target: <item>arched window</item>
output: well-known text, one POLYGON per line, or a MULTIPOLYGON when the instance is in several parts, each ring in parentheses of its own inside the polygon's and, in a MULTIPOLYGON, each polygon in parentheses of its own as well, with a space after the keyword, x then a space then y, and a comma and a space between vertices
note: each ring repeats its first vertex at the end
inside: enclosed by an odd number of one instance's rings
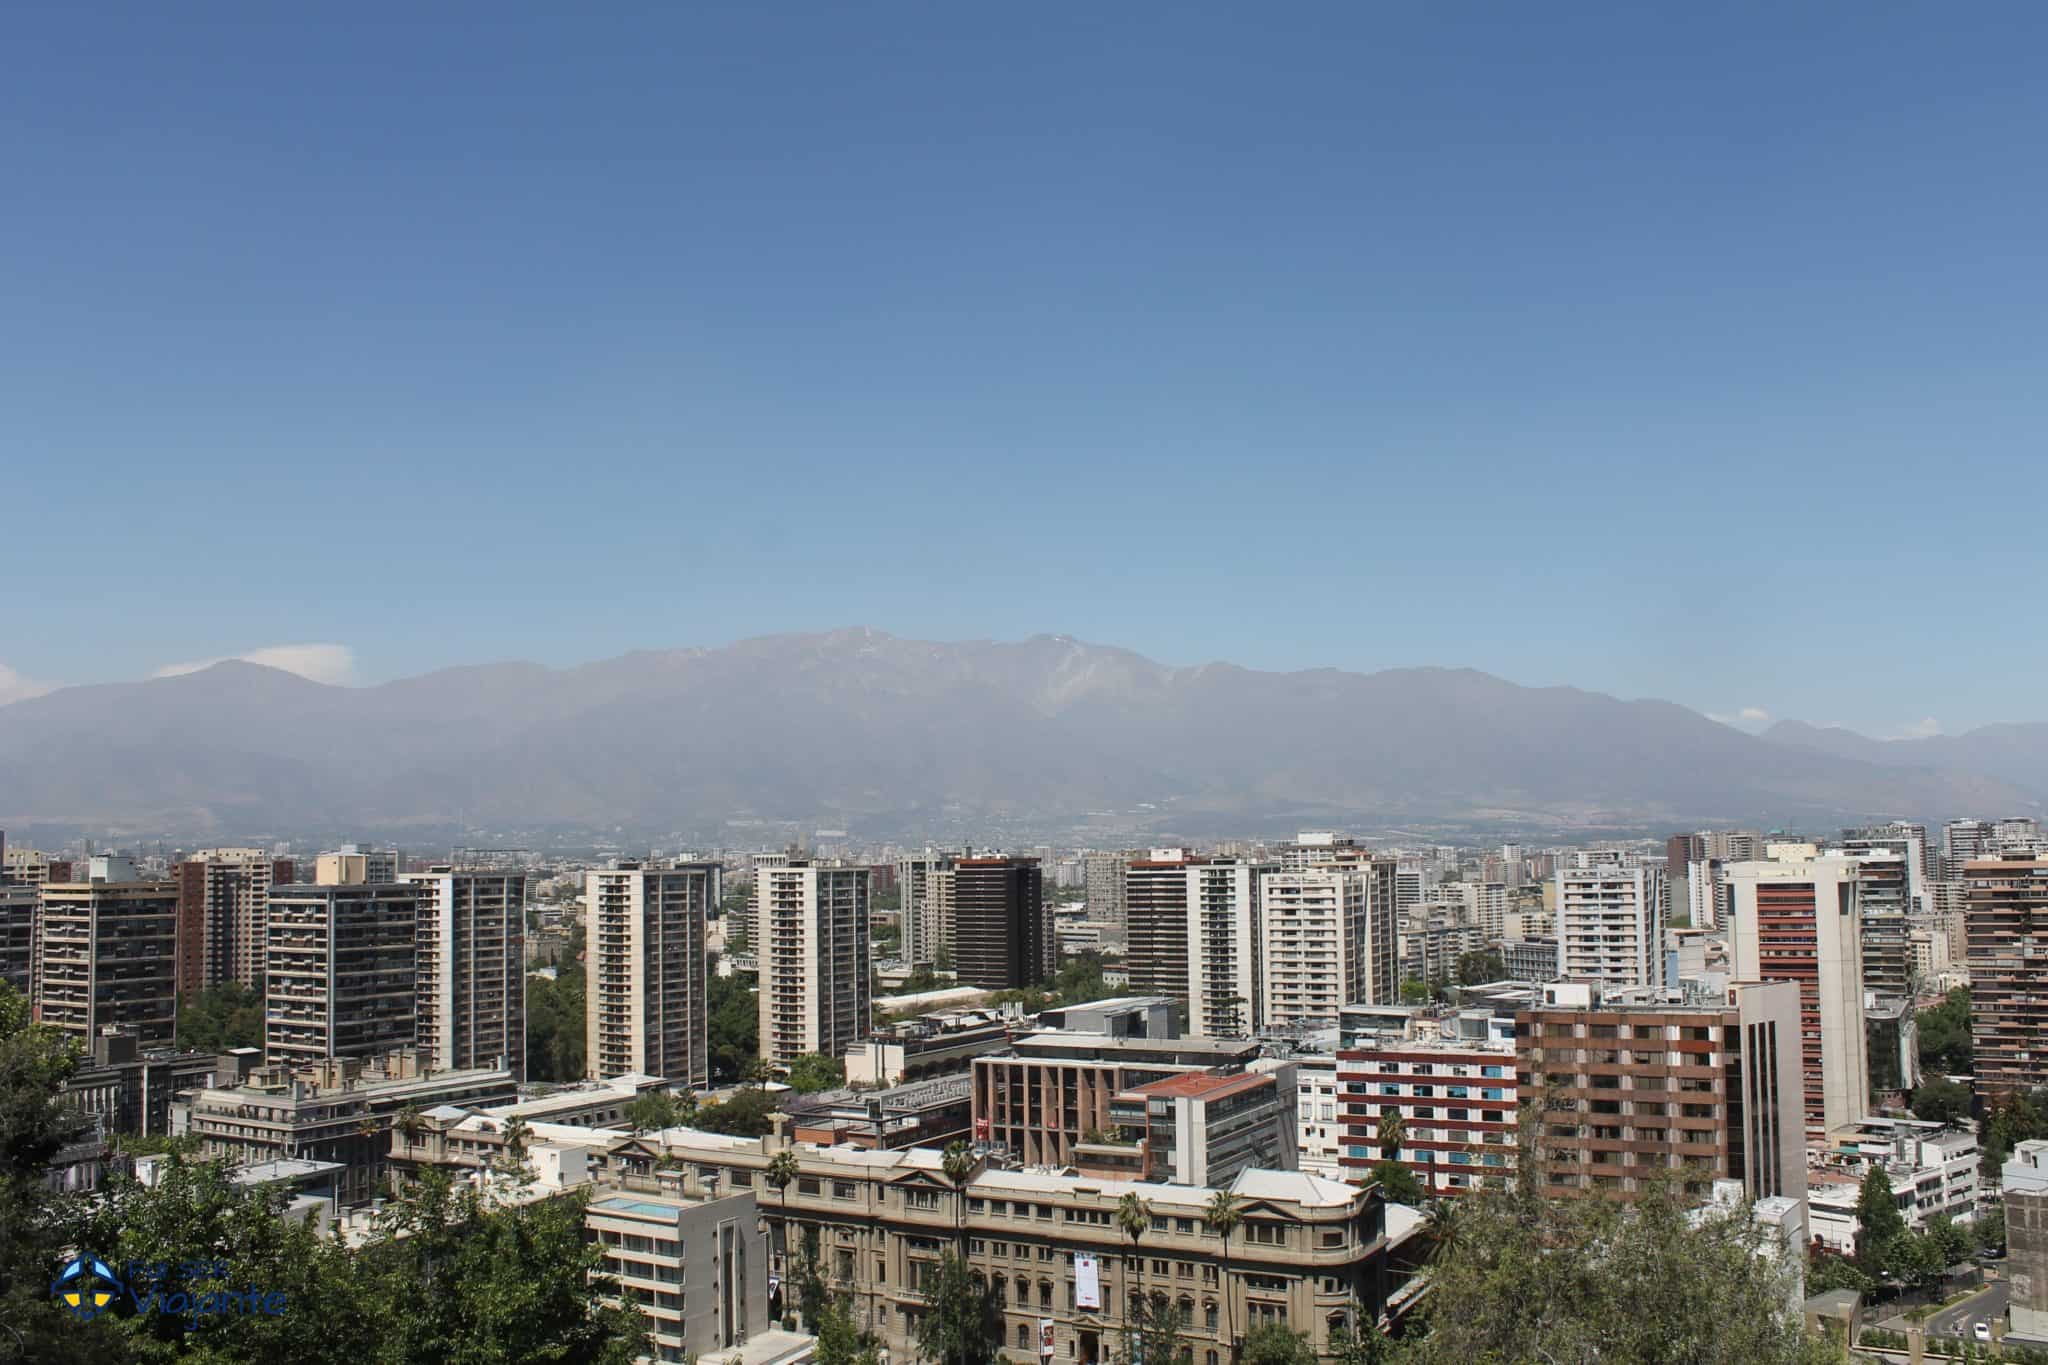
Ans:
POLYGON ((1017 1338, 1017 1347, 1021 1350, 1028 1349, 1030 1345, 1030 1329, 1028 1324, 1020 1323, 1017 1328, 1016 1334, 1017 1338))

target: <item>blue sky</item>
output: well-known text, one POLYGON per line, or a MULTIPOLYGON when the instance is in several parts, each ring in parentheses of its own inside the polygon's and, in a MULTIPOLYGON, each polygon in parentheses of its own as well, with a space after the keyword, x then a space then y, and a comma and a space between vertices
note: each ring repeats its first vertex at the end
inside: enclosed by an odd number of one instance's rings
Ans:
POLYGON ((5 498, 0 694, 314 641, 332 650, 267 656, 360 682, 497 657, 571 663, 627 650, 860 623, 937 639, 1066 632, 1178 661, 1362 668, 1429 662, 1891 733, 2048 716, 2041 689, 2044 596, 2048 106, 2041 7, 957 6, 333 7, 318 21, 271 5, 12 9, 0 30, 0 485, 5 498))

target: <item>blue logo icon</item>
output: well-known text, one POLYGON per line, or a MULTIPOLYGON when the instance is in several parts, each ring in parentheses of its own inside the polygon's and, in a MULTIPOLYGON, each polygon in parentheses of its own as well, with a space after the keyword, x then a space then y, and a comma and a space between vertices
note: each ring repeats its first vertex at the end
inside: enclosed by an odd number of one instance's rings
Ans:
POLYGON ((108 1309, 115 1299, 126 1293, 125 1286, 107 1263, 90 1253, 82 1253, 63 1268, 52 1287, 54 1296, 81 1321, 89 1321, 108 1309))

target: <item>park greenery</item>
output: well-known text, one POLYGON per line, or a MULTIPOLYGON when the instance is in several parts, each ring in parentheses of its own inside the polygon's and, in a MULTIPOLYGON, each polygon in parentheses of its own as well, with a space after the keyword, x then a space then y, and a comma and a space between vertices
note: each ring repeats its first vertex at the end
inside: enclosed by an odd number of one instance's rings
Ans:
POLYGON ((264 1040, 263 996, 239 983, 233 981, 206 988, 181 1005, 176 1017, 176 1034, 179 1046, 190 1050, 219 1053, 233 1048, 262 1047, 264 1040))
POLYGON ((1941 1004, 1918 1012, 1916 1020, 1919 1058, 1922 1068, 1931 1074, 1969 1074, 1973 1064, 1973 1046, 1970 1010, 1971 994, 1967 987, 1959 987, 1950 991, 1941 1004))
MULTIPOLYGON (((1641 1362, 1645 1365, 1808 1365, 1840 1358, 1840 1350, 1806 1334, 1792 1306, 1790 1270, 1768 1251, 1768 1233, 1739 1208, 1696 1217, 1677 1180, 1657 1182, 1632 1203, 1603 1199, 1547 1200, 1537 1193, 1539 1182, 1525 1179, 1513 1185, 1492 1185, 1464 1196, 1436 1242, 1433 1291, 1423 1307, 1419 1336, 1382 1346, 1367 1334, 1349 1345, 1356 1358, 1412 1365, 1472 1365, 1476 1362, 1641 1362)), ((1543 1159, 1528 1124, 1521 1139, 1521 1170, 1538 1170, 1543 1159)))
POLYGON ((584 1079, 587 1022, 585 1008, 585 972, 582 957, 584 938, 581 926, 571 930, 568 949, 557 963, 555 977, 529 976, 526 993, 526 1079, 537 1082, 564 1082, 584 1079))

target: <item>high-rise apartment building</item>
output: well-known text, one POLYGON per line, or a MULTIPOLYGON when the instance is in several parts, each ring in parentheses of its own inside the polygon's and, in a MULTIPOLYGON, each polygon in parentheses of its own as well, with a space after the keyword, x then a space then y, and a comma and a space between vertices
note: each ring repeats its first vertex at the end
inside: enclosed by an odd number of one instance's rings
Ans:
POLYGON ((1392 1003, 1386 987, 1392 976, 1396 943, 1391 909, 1375 924, 1369 870, 1358 867, 1324 867, 1292 872, 1270 872, 1260 876, 1262 996, 1267 1028, 1334 1025, 1342 1005, 1355 1002, 1392 1003))
POLYGON ((870 1023, 869 869, 794 858, 785 866, 759 869, 756 874, 756 904, 760 1056, 771 1063, 785 1065, 804 1053, 839 1057, 868 1034, 870 1023))
POLYGON ((896 867, 902 952, 905 961, 913 965, 939 963, 942 953, 951 958, 953 949, 945 934, 953 922, 953 895, 957 879, 952 875, 956 858, 955 853, 927 848, 920 854, 912 854, 898 860, 896 867))
POLYGON ((525 873, 449 866, 401 875, 401 882, 419 891, 415 939, 417 1042, 428 1065, 441 1070, 468 1070, 504 1064, 521 1080, 525 1074, 525 873))
POLYGON ((1994 841, 1993 829, 1989 822, 1965 818, 1948 820, 1943 829, 1943 877, 1950 880, 1961 880, 1966 863, 1989 857, 1993 851, 1994 841))
POLYGON ((1929 885, 1939 874, 1934 855, 1930 851, 1926 826, 1907 822, 1894 821, 1881 825, 1844 829, 1841 841, 1842 850, 1853 853, 1889 853, 1897 856, 1903 865, 1906 876, 1906 910, 1915 913, 1927 910, 1929 902, 1929 885))
POLYGON ((73 860, 52 857, 43 851, 30 847, 0 847, 0 882, 39 887, 49 882, 73 882, 76 866, 73 860))
POLYGON ((1430 1197, 1456 1196, 1512 1175, 1518 1114, 1516 1061, 1512 1042, 1439 1037, 1370 1039, 1337 1055, 1337 1078, 1345 1135, 1341 1163, 1347 1177, 1362 1180, 1381 1159, 1407 1166, 1430 1197), (1379 1125, 1390 1114, 1400 1117, 1404 1136, 1399 1147, 1383 1152, 1378 1140, 1379 1125))
POLYGON ((45 881, 41 886, 34 947, 32 1004, 40 1021, 68 1033, 89 1050, 103 1027, 120 1024, 133 1029, 142 1048, 170 1046, 174 1041, 177 1002, 176 983, 177 885, 169 880, 144 879, 127 858, 97 857, 88 860, 85 881, 45 881))
POLYGON ((1995 822, 1992 828, 1992 854, 1999 857, 2048 855, 2048 843, 2037 820, 2031 817, 2011 817, 1995 822))
POLYGON ((2010 858, 1974 860, 1963 868, 1967 892, 1966 925, 1976 1094, 1989 1107, 2048 1082, 2048 858, 2010 858))
POLYGON ((1045 899, 1042 865, 1036 857, 961 857, 953 867, 954 942, 951 956, 959 984, 989 990, 1021 989, 1048 979, 1054 971, 1056 955, 1051 913, 1045 899))
POLYGON ((1122 852, 1091 851, 1086 853, 1084 863, 1084 886, 1088 919, 1112 927, 1115 941, 1122 943, 1126 924, 1125 878, 1126 858, 1122 852))
POLYGON ((289 886, 296 875, 293 862, 254 848, 219 848, 200 850, 172 867, 179 888, 179 990, 181 997, 232 981, 260 995, 264 992, 267 951, 267 908, 272 885, 289 886))
POLYGON ((1787 982, 1730 984, 1722 1000, 1692 1004, 1676 991, 1604 988, 1597 983, 1556 983, 1542 987, 1542 1004, 1517 1012, 1517 1070, 1521 1104, 1541 1106, 1545 1193, 1554 1197, 1593 1193, 1630 1200, 1662 1177, 1679 1177, 1692 1197, 1705 1197, 1714 1178, 1740 1180, 1749 1199, 1805 1196, 1806 1172, 1798 1077, 1800 1006, 1797 989, 1787 982))
POLYGON ((1132 854, 1125 872, 1126 943, 1125 965, 1132 993, 1187 998, 1190 992, 1189 891, 1188 869, 1209 860, 1191 856, 1182 848, 1155 848, 1142 855, 1132 854))
POLYGON ((26 997, 30 995, 33 975, 34 930, 39 900, 38 887, 0 883, 0 981, 5 981, 26 997))
POLYGON ((1901 998, 1909 996, 1913 968, 1909 934, 1913 899, 1911 867, 1906 856, 1884 846, 1867 846, 1844 850, 1858 862, 1860 931, 1862 936, 1862 980, 1864 988, 1888 997, 1901 998))
POLYGON ((1770 860, 1733 863, 1726 868, 1730 903, 1730 967, 1735 980, 1793 981, 1800 994, 1799 1038, 1807 1137, 1813 1141, 1866 1115, 1870 1075, 1864 1002, 1860 900, 1861 860, 1837 854, 1822 856, 1810 845, 1772 845, 1770 860))
POLYGON ((1371 856, 1353 837, 1329 831, 1300 831, 1292 843, 1279 844, 1273 851, 1280 871, 1293 871, 1343 862, 1355 862, 1367 859, 1371 856))
POLYGON ((299 1066, 331 1058, 373 1059, 415 1044, 417 1035, 417 978, 415 940, 419 893, 413 886, 387 882, 273 887, 268 903, 265 1014, 265 1060, 270 1065, 299 1066))
POLYGON ((397 883, 400 867, 397 852, 390 850, 363 850, 354 845, 346 845, 339 850, 317 855, 315 862, 315 883, 320 885, 387 884, 397 883))
POLYGON ((1186 868, 1190 987, 1187 1030, 1190 1036, 1212 1038, 1250 1038, 1266 1025, 1263 967, 1263 926, 1260 893, 1261 876, 1273 867, 1234 859, 1194 863, 1186 868))
POLYGON ((1629 865, 1611 855, 1592 852, 1572 854, 1555 872, 1555 930, 1559 945, 1558 977, 1568 980, 1599 982, 1607 986, 1663 985, 1664 891, 1662 869, 1646 864, 1629 865))
MULTIPOLYGON (((721 869, 716 863, 657 864, 626 862, 585 873, 584 909, 586 938, 586 1071, 589 1079, 604 1080, 631 1074, 659 1076, 676 1086, 699 1088, 709 1085, 707 990, 705 939, 709 909, 720 901, 721 869)), ((756 868, 757 896, 762 878, 774 875, 775 869, 756 868)))

